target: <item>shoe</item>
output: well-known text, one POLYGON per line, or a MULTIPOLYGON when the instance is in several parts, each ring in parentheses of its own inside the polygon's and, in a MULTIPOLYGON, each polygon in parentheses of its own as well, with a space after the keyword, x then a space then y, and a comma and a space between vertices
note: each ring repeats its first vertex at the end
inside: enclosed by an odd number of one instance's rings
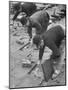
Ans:
POLYGON ((41 66, 41 62, 39 61, 37 61, 37 66, 35 70, 33 71, 33 75, 36 77, 41 78, 43 74, 42 71, 41 66))
POLYGON ((52 79, 58 78, 56 77, 60 74, 60 70, 55 70, 55 71, 52 76, 52 79))
POLYGON ((42 73, 38 67, 33 71, 33 75, 38 78, 42 78, 43 73, 42 73))

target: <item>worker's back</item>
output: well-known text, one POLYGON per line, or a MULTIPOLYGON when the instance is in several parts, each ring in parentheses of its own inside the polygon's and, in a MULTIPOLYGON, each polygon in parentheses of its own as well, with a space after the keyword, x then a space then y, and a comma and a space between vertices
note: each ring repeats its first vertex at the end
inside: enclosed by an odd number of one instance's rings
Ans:
POLYGON ((31 18, 34 23, 35 23, 35 22, 40 24, 42 28, 42 29, 44 32, 47 28, 49 21, 49 17, 48 13, 44 10, 39 10, 41 11, 38 11, 31 16, 30 15, 30 20, 31 18))

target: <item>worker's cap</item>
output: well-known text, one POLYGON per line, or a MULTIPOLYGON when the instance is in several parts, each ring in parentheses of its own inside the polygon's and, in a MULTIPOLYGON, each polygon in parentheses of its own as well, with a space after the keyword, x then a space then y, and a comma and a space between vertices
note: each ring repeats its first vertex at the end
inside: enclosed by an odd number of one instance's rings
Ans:
POLYGON ((25 12, 21 12, 17 17, 17 19, 22 19, 22 18, 27 16, 25 12))

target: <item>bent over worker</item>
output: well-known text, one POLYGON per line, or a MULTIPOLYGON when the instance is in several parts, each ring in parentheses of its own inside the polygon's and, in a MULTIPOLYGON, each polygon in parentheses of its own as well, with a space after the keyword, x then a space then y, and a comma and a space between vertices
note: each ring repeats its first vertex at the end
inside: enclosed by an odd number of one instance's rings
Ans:
POLYGON ((32 38, 32 28, 35 28, 36 32, 35 33, 40 35, 41 34, 45 32, 46 31, 49 24, 49 20, 50 18, 48 13, 44 10, 41 10, 34 13, 34 14, 29 17, 23 17, 20 19, 20 23, 21 21, 22 25, 26 25, 28 34, 29 34, 30 38, 32 38))
MULTIPOLYGON (((35 44, 39 49, 39 62, 38 62, 40 65, 44 52, 45 46, 46 46, 51 49, 53 53, 52 54, 50 59, 53 60, 58 60, 58 59, 60 56, 61 55, 59 47, 61 44, 61 42, 64 38, 64 33, 63 29, 60 25, 56 25, 58 26, 55 26, 51 28, 47 31, 41 35, 36 35, 33 39, 33 44, 35 44)), ((56 69, 57 73, 55 72, 57 75, 59 73, 56 69)))

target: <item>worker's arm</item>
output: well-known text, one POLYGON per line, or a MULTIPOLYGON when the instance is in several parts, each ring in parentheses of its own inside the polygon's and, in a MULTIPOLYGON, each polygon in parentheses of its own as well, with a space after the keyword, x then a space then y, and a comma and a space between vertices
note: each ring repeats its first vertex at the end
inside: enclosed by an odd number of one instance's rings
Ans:
POLYGON ((13 21, 16 19, 20 12, 18 11, 17 11, 14 16, 13 19, 13 21))
POLYGON ((28 27, 28 31, 27 31, 31 39, 32 37, 32 28, 35 28, 36 30, 36 34, 40 34, 42 30, 42 29, 41 25, 37 22, 31 21, 30 25, 28 27))
POLYGON ((28 26, 28 30, 27 31, 31 40, 32 37, 32 27, 30 26, 28 26))
POLYGON ((32 25, 35 29, 36 27, 36 34, 40 34, 42 30, 41 24, 37 22, 33 22, 32 25))

